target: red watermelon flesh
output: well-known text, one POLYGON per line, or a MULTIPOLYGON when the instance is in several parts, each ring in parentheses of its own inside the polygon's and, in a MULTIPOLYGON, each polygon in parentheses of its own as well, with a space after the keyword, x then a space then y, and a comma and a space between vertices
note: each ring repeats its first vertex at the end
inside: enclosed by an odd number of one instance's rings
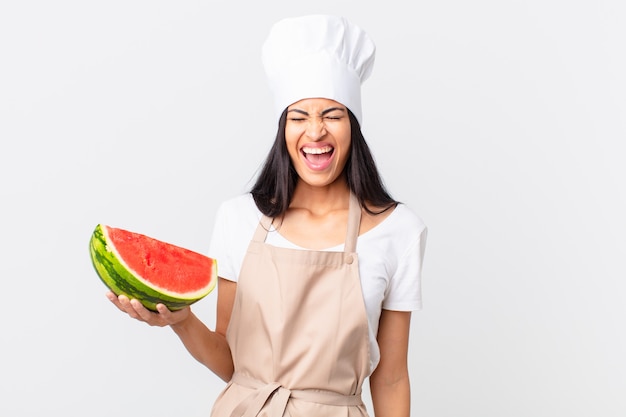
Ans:
POLYGON ((213 290, 217 281, 217 262, 211 258, 196 252, 137 233, 100 224, 95 229, 90 240, 90 250, 92 262, 102 281, 117 295, 123 294, 139 300, 149 309, 156 310, 156 304, 162 303, 172 310, 177 310, 198 301, 213 290))
POLYGON ((213 261, 204 255, 136 233, 107 226, 108 236, 123 261, 144 280, 155 288, 160 288, 170 293, 188 294, 201 291, 206 287, 208 280, 207 272, 211 271, 213 261))

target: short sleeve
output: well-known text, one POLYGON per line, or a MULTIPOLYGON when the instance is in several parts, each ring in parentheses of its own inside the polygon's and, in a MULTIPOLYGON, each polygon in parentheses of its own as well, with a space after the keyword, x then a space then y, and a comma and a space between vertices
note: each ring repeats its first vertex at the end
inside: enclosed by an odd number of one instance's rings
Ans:
POLYGON ((229 249, 232 243, 228 237, 233 237, 226 231, 228 230, 229 216, 224 203, 222 203, 218 209, 216 215, 208 252, 209 256, 217 261, 218 276, 232 281, 236 281, 237 277, 233 263, 233 259, 230 255, 233 251, 229 249))
POLYGON ((427 235, 427 228, 423 225, 422 228, 417 234, 417 238, 409 245, 404 253, 400 258, 396 269, 390 279, 382 307, 383 309, 401 311, 416 311, 422 308, 421 286, 422 276, 422 267, 425 251, 427 235))

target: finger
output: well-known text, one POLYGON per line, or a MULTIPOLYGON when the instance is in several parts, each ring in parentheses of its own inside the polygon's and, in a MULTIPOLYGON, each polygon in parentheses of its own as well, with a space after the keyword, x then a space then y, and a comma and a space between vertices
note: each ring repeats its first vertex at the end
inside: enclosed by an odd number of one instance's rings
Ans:
POLYGON ((123 311, 127 313, 130 317, 140 320, 141 320, 141 317, 133 306, 130 299, 126 296, 121 294, 118 298, 118 302, 122 307, 123 311))
POLYGON ((153 326, 162 326, 166 325, 165 321, 160 317, 158 313, 153 312, 147 309, 140 301, 136 299, 130 300, 130 304, 140 319, 153 326))
POLYGON ((122 312, 127 314, 129 313, 128 308, 128 299, 126 296, 122 295, 118 296, 114 293, 110 292, 106 294, 106 295, 109 300, 122 312))
POLYGON ((118 297, 112 292, 110 291, 105 294, 108 300, 112 303, 121 311, 125 313, 126 313, 122 306, 119 302, 118 297))
POLYGON ((171 311, 164 304, 160 303, 156 305, 156 308, 161 317, 166 321, 170 321, 168 320, 171 319, 171 311))
POLYGON ((167 306, 162 304, 157 304, 157 310, 159 314, 163 319, 167 325, 173 325, 179 323, 189 317, 191 308, 189 306, 175 311, 169 310, 167 306))

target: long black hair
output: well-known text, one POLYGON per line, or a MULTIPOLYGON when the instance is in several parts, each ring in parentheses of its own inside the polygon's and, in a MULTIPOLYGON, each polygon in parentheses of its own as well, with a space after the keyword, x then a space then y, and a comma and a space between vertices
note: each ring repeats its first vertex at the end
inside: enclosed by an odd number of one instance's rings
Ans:
MULTIPOLYGON (((279 119, 278 130, 274 143, 260 171, 255 183, 250 191, 259 210, 268 217, 278 217, 285 213, 291 202, 296 184, 298 180, 298 175, 292 163, 286 147, 285 132, 287 110, 285 110, 279 119)), ((398 204, 398 201, 394 200, 386 189, 377 168, 372 154, 361 131, 359 123, 353 114, 348 108, 348 113, 351 126, 351 147, 344 171, 349 189, 354 193, 362 207, 371 214, 379 214, 398 204), (381 209, 373 212, 373 207, 381 209)))

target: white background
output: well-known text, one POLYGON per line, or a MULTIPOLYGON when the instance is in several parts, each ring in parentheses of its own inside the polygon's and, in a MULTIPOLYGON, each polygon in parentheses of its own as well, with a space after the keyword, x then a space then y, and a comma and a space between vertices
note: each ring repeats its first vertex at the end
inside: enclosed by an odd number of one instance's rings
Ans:
MULTIPOLYGON (((272 23, 282 17, 319 12, 345 15, 368 31, 378 46, 376 67, 364 87, 364 132, 392 194, 418 212, 430 228, 424 272, 424 310, 413 315, 410 358, 413 416, 446 417, 626 416, 626 243, 625 149, 626 127, 626 5, 620 0, 439 1, 317 2, 137 1, 8 1, 0 4, 0 274, 2 293, 0 341, 0 415, 5 416, 206 416, 223 383, 189 356, 170 329, 151 328, 121 315, 109 302, 88 258, 88 239, 97 222, 123 227, 202 252, 207 250, 215 212, 220 201, 247 190, 274 137, 276 127, 260 61, 260 47, 272 23)), ((213 327, 216 292, 195 305, 196 314, 213 327)))

